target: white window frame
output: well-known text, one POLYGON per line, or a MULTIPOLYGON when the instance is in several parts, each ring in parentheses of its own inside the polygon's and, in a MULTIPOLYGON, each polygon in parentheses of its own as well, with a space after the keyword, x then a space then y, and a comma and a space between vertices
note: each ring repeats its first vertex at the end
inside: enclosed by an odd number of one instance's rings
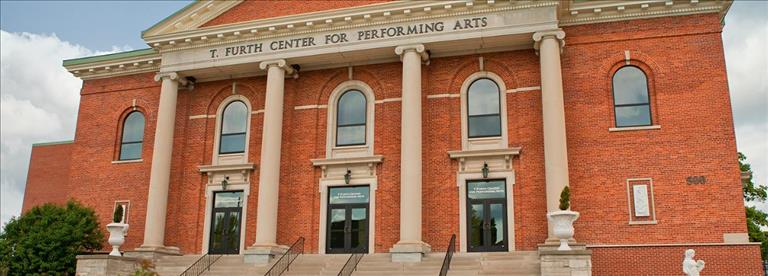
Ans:
POLYGON ((470 75, 462 84, 460 93, 461 103, 461 120, 462 142, 462 150, 503 149, 508 147, 507 107, 506 100, 506 86, 502 78, 498 75, 492 72, 486 71, 479 71, 470 75), (499 89, 501 132, 501 136, 495 137, 468 138, 468 108, 467 104, 468 98, 468 90, 471 84, 475 81, 482 78, 486 78, 492 80, 498 85, 499 89))
POLYGON ((459 252, 468 252, 468 243, 467 239, 468 235, 467 220, 467 183, 471 181, 482 181, 496 179, 504 179, 505 183, 506 195, 507 221, 506 225, 507 229, 508 251, 512 252, 516 250, 515 233, 515 219, 514 196, 515 174, 514 169, 502 170, 491 171, 485 179, 481 172, 460 172, 457 176, 457 184, 459 192, 459 230, 460 237, 459 252))
POLYGON ((222 101, 217 110, 216 117, 216 125, 214 135, 214 140, 212 154, 212 164, 215 165, 242 164, 248 163, 249 145, 251 130, 251 118, 253 114, 253 109, 249 100, 243 95, 236 94, 228 97, 222 101), (235 101, 241 101, 246 105, 248 114, 246 125, 245 147, 243 153, 236 153, 220 154, 219 150, 224 109, 231 103, 235 101))
POLYGON ((367 177, 353 177, 347 185, 343 179, 331 179, 321 180, 319 185, 320 205, 320 215, 318 239, 318 250, 319 254, 325 254, 327 234, 328 198, 329 188, 334 187, 357 186, 362 186, 366 185, 369 187, 368 234, 368 254, 375 254, 376 240, 376 203, 377 177, 375 174, 367 177))
POLYGON ((358 80, 348 80, 338 85, 331 93, 329 99, 327 113, 327 117, 326 158, 330 159, 337 158, 373 156, 374 134, 375 99, 373 91, 366 83, 358 80), (351 90, 357 90, 362 92, 366 99, 366 137, 364 145, 344 146, 336 146, 336 140, 338 100, 344 93, 351 90))
POLYGON ((206 186, 205 201, 205 212, 203 233, 201 250, 200 254, 206 254, 209 250, 211 219, 213 206, 214 194, 215 192, 226 191, 234 191, 241 190, 243 194, 243 200, 240 223, 240 232, 239 255, 243 255, 245 250, 245 239, 248 204, 248 200, 250 193, 250 182, 241 182, 228 184, 226 190, 218 183, 210 184, 206 186))

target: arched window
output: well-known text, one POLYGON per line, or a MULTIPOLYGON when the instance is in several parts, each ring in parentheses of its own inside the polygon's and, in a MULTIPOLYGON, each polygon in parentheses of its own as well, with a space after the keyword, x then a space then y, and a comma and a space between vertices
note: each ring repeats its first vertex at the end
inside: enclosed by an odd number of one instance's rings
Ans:
POLYGON ((233 101, 226 106, 222 114, 221 133, 219 144, 219 154, 238 153, 243 153, 245 149, 247 126, 249 112, 247 106, 241 101, 233 101))
POLYGON ((468 134, 468 138, 491 137, 501 136, 500 91, 498 84, 492 80, 487 78, 481 78, 474 81, 469 87, 467 96, 468 114, 467 112, 468 134))
POLYGON ((143 114, 137 111, 133 111, 127 115, 123 123, 123 127, 120 148, 119 160, 132 160, 141 159, 145 119, 143 114))
POLYGON ((652 124, 651 119, 650 100, 649 96, 647 78, 644 72, 636 66, 625 66, 616 71, 613 77, 613 85, 614 107, 616 123, 616 127, 648 126, 652 124))
POLYGON ((366 144, 366 115, 367 101, 365 96, 360 90, 348 90, 338 99, 336 125, 336 146, 343 146, 362 145, 366 144))

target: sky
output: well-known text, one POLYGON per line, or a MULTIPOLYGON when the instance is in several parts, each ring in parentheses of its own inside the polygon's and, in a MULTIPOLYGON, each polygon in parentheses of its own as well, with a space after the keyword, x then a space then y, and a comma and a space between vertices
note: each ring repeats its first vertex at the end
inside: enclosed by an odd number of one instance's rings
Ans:
MULTIPOLYGON (((139 37, 142 31, 187 5, 191 1, 12 1, 0 0, 0 225, 4 225, 12 216, 18 216, 21 208, 32 143, 72 140, 74 135, 81 82, 62 67, 61 62, 65 59, 138 49, 149 47, 139 37)), ((768 185, 768 76, 768 1, 737 1, 726 15, 723 38, 738 150, 746 154, 753 168, 755 182, 768 185)), ((756 203, 760 208, 768 211, 768 203, 756 203)))

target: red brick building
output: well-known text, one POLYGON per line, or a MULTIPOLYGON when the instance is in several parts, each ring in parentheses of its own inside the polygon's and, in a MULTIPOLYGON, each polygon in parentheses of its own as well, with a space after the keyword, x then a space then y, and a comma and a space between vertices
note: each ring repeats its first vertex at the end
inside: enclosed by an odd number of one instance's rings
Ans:
POLYGON ((571 187, 571 209, 581 214, 575 224, 575 249, 592 260, 589 269, 596 275, 679 275, 684 249, 693 248, 706 263, 705 275, 762 275, 759 245, 748 241, 721 34, 729 1, 661 1, 600 2, 574 1, 470 1, 414 2, 362 1, 197 1, 142 33, 150 49, 63 61, 65 68, 83 80, 75 139, 71 143, 34 146, 23 210, 42 202, 60 202, 71 197, 95 209, 106 225, 117 203, 127 207, 129 230, 123 250, 155 254, 189 254, 220 253, 244 255, 247 261, 264 262, 303 236, 307 253, 391 253, 393 262, 420 260, 425 252, 446 252, 451 234, 457 234, 457 251, 547 251, 538 245, 558 242, 548 225, 547 212, 557 211, 561 188, 571 187))

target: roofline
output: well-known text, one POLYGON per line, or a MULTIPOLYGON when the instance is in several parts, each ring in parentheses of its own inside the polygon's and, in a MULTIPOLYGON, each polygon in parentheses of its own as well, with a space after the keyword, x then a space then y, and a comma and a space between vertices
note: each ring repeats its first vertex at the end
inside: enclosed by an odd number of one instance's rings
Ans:
POLYGON ((148 55, 152 55, 157 53, 156 49, 150 48, 128 51, 109 54, 93 56, 72 59, 68 59, 63 61, 63 66, 65 67, 99 62, 108 61, 127 58, 131 58, 148 55))
POLYGON ((154 24, 148 28, 142 31, 141 32, 141 36, 143 39, 145 32, 146 32, 160 25, 169 20, 175 16, 187 10, 197 3, 201 1, 199 0, 195 0, 190 3, 184 7, 178 10, 172 14, 166 17, 160 21, 154 24))
POLYGON ((72 140, 66 140, 64 141, 45 142, 39 143, 33 143, 32 146, 33 147, 50 146, 68 144, 72 144, 75 142, 72 140))

